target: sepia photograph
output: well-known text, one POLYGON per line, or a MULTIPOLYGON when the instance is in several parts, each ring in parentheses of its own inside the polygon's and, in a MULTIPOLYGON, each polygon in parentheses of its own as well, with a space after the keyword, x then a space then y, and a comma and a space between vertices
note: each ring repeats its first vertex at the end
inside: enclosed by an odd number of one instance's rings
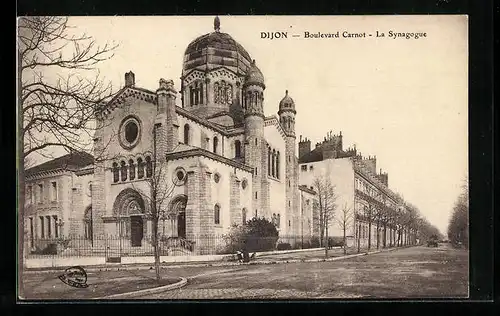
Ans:
POLYGON ((18 300, 23 301, 140 300, 333 300, 454 299, 469 298, 468 15, 278 16, 196 16, 29 16, 17 18, 18 170, 18 300))

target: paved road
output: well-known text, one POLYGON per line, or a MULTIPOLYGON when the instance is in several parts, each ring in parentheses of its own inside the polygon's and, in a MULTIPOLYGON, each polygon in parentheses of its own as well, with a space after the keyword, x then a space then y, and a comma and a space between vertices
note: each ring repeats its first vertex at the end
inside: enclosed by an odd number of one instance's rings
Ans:
POLYGON ((415 247, 331 262, 278 264, 270 265, 258 265, 227 267, 210 267, 206 268, 192 267, 166 269, 164 273, 168 276, 183 276, 188 278, 188 285, 180 289, 136 298, 147 299, 180 299, 184 300, 217 299, 298 299, 359 298, 395 298, 468 297, 468 255, 466 251, 452 249, 444 245, 438 248, 415 247))

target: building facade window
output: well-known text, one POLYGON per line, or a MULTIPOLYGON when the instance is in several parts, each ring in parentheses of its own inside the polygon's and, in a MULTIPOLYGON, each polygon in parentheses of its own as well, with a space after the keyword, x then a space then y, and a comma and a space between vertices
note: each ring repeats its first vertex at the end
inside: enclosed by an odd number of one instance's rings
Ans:
POLYGON ((216 135, 213 139, 213 152, 216 153, 218 152, 218 139, 216 135))
POLYGON ((223 80, 219 81, 214 83, 214 103, 221 104, 232 104, 233 94, 233 90, 231 85, 223 80))
POLYGON ((271 175, 274 177, 276 177, 276 152, 273 148, 272 155, 272 164, 271 175))
POLYGON ((126 181, 127 179, 127 167, 125 161, 121 161, 121 169, 120 167, 121 173, 121 181, 126 181))
POLYGON ((238 140, 236 140, 234 144, 235 144, 235 158, 240 158, 241 156, 241 142, 238 140))
POLYGON ((276 176, 279 180, 280 178, 280 153, 281 152, 277 151, 276 158, 276 176))
POLYGON ((188 124, 185 124, 184 127, 184 142, 185 144, 189 144, 189 138, 190 138, 189 136, 190 128, 188 124))
POLYGON ((58 200, 57 189, 57 182, 51 182, 51 199, 52 201, 56 201, 58 200))
POLYGON ((302 171, 307 171, 307 165, 302 165, 301 168, 302 171))
POLYGON ((52 237, 51 224, 51 218, 50 216, 46 216, 47 233, 47 237, 50 238, 52 237))
POLYGON ((118 165, 115 161, 112 166, 113 180, 114 184, 115 183, 119 182, 119 170, 118 165))
POLYGON ((152 177, 152 163, 151 158, 152 157, 148 156, 145 158, 146 162, 146 177, 148 178, 152 177))
POLYGON ((31 217, 29 218, 30 232, 30 246, 33 247, 34 247, 34 227, 33 218, 31 217))
POLYGON ((30 184, 28 187, 27 185, 27 190, 28 200, 30 204, 33 204, 33 196, 32 187, 30 184))
POLYGON ((216 224, 220 224, 220 207, 217 203, 214 207, 214 223, 216 224))
POLYGON ((44 195, 43 184, 38 184, 38 190, 39 192, 38 197, 38 201, 36 202, 40 203, 43 203, 44 197, 44 195))
POLYGON ((45 238, 45 232, 44 217, 42 216, 39 217, 40 221, 40 234, 41 238, 45 238))
POLYGON ((137 166, 138 170, 137 175, 138 173, 138 179, 140 179, 144 178, 144 163, 142 159, 143 158, 138 158, 137 162, 138 160, 137 166))
POLYGON ((130 159, 129 162, 129 176, 130 180, 134 180, 135 178, 135 169, 136 169, 135 167, 134 160, 130 159))

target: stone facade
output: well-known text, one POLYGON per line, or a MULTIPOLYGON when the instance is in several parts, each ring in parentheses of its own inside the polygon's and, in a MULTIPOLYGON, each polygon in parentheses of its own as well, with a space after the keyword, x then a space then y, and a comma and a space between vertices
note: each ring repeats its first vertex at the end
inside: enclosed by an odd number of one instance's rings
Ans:
MULTIPOLYGON (((135 75, 132 71, 125 73, 126 85, 96 113, 97 131, 94 137, 94 162, 83 177, 81 169, 67 171, 72 183, 68 190, 68 201, 61 211, 69 223, 65 234, 80 235, 90 230, 94 239, 101 239, 106 235, 121 235, 131 244, 141 242, 151 231, 153 181, 160 181, 164 191, 168 193, 160 208, 162 215, 160 232, 169 236, 196 242, 193 251, 201 254, 216 246, 200 236, 225 234, 233 224, 241 224, 255 216, 274 220, 281 235, 298 235, 302 232, 298 171, 298 158, 295 152, 295 104, 286 91, 277 115, 265 116, 264 92, 266 88, 263 75, 248 53, 227 34, 217 30, 195 40, 186 50, 181 80, 180 105, 172 80, 160 79, 158 88, 153 91, 136 86, 135 75), (84 194, 88 178, 92 183, 90 197, 84 194), (91 210, 91 231, 86 222, 86 210, 91 210), (205 54, 207 59, 199 58, 205 54)), ((309 195, 308 200, 314 199, 314 193, 304 192, 309 195)), ((312 228, 308 225, 307 234, 311 235, 312 228)))

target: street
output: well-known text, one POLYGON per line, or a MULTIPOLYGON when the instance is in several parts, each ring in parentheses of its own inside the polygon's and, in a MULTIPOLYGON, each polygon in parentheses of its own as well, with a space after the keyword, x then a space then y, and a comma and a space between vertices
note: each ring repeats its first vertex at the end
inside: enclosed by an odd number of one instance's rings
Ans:
POLYGON ((291 299, 368 298, 399 298, 468 297, 468 252, 461 250, 456 250, 441 244, 439 248, 416 247, 397 250, 331 262, 278 264, 272 265, 258 265, 208 269, 194 268, 166 270, 169 276, 181 275, 189 279, 188 285, 180 289, 148 296, 147 299, 291 299))
MULTIPOLYGON (((439 248, 413 247, 330 262, 312 262, 244 265, 225 267, 174 267, 162 269, 163 279, 182 277, 188 278, 188 284, 180 289, 142 296, 130 295, 130 299, 180 299, 193 300, 216 299, 321 299, 372 298, 429 298, 468 297, 468 251, 453 249, 447 245, 441 244, 439 248)), ((112 291, 108 286, 110 282, 125 283, 133 279, 153 277, 152 271, 108 271, 88 273, 89 290, 69 288, 51 276, 32 274, 25 275, 27 298, 60 299, 97 298, 101 281, 105 282, 108 289, 112 291)))

